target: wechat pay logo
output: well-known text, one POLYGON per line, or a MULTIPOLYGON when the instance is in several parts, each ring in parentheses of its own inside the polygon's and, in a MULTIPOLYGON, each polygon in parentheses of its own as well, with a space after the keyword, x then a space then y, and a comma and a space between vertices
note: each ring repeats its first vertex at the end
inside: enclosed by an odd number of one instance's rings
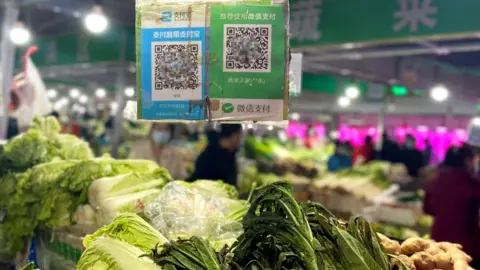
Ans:
POLYGON ((234 110, 234 105, 231 103, 226 103, 222 105, 222 111, 225 113, 232 113, 234 110))

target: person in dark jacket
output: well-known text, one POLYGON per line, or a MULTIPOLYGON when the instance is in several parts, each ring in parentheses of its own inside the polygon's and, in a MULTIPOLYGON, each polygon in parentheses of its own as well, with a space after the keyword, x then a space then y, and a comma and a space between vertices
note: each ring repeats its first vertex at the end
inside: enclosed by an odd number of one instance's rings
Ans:
POLYGON ((463 246, 463 250, 473 258, 473 263, 470 265, 475 269, 480 269, 480 228, 479 224, 480 196, 480 183, 473 178, 474 164, 475 153, 468 146, 462 146, 464 147, 451 149, 444 161, 439 167, 435 177, 430 182, 425 190, 424 208, 424 212, 434 217, 434 223, 431 229, 431 235, 432 239, 439 242, 442 241, 456 243, 463 246))
POLYGON ((421 168, 425 166, 423 153, 415 147, 416 142, 414 137, 411 135, 407 135, 404 146, 399 153, 399 162, 405 165, 408 171, 409 176, 413 177, 417 177, 419 173, 421 168))
POLYGON ((238 124, 223 124, 218 132, 212 130, 207 132, 208 144, 206 148, 197 159, 194 172, 188 180, 193 181, 201 179, 212 180, 221 180, 229 184, 236 186, 237 182, 237 174, 238 172, 236 160, 236 154, 238 151, 241 144, 242 132, 242 126, 238 124))
POLYGON ((380 153, 380 159, 384 161, 388 161, 389 162, 394 163, 398 161, 399 150, 399 146, 392 140, 390 138, 386 132, 382 134, 382 145, 380 153))
POLYGON ((19 131, 18 122, 16 118, 13 118, 9 117, 8 119, 7 136, 7 140, 12 138, 18 135, 19 135, 20 132, 19 131))
POLYGON ((425 148, 423 153, 424 159, 424 161, 425 165, 429 165, 431 161, 432 153, 433 151, 432 146, 427 138, 424 142, 425 144, 425 148))

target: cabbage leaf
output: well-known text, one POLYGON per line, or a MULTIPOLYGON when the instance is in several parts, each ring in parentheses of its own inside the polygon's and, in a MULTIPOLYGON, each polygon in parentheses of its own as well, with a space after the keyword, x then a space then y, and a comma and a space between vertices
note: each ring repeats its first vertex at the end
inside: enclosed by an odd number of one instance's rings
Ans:
POLYGON ((91 184, 88 190, 88 199, 90 204, 94 207, 98 207, 100 202, 101 201, 113 197, 120 196, 143 191, 156 188, 161 188, 167 184, 171 179, 171 178, 167 170, 158 168, 152 172, 145 173, 139 172, 135 172, 97 179, 91 184))
POLYGON ((146 253, 151 253, 152 249, 158 244, 160 246, 169 241, 165 237, 139 216, 131 213, 125 213, 114 219, 113 222, 108 225, 102 227, 93 234, 86 236, 83 241, 83 245, 87 248, 99 237, 107 237, 121 240, 140 249, 146 253))
POLYGON ((144 256, 144 253, 139 249, 120 240, 103 237, 99 237, 91 243, 83 253, 77 265, 77 270, 89 270, 93 269, 98 270, 159 270, 162 268, 156 265, 152 260, 144 256))

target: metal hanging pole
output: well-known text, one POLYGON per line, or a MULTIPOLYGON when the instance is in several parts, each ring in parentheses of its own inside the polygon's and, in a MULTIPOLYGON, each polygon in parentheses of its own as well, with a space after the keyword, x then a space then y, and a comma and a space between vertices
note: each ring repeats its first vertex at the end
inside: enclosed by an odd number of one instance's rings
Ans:
POLYGON ((115 88, 116 94, 117 110, 115 114, 114 121, 112 139, 112 150, 111 154, 113 158, 118 158, 118 154, 119 146, 121 142, 122 138, 123 124, 123 113, 126 103, 124 92, 125 86, 125 57, 126 49, 127 35, 125 31, 122 31, 122 40, 120 54, 121 64, 118 68, 115 88))
POLYGON ((10 100, 10 89, 13 76, 14 63, 15 51, 15 47, 11 40, 10 41, 9 33, 18 19, 19 11, 15 4, 15 0, 5 0, 4 7, 5 5, 4 14, 3 27, 1 43, 0 54, 1 71, 0 76, 1 76, 0 80, 2 89, 2 93, 0 98, 0 139, 5 139, 7 135, 9 106, 10 100))

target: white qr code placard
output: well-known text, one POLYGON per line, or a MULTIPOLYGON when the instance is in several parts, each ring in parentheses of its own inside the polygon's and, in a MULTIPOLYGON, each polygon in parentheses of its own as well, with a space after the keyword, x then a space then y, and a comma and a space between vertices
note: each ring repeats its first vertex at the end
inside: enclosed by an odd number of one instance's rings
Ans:
POLYGON ((271 72, 271 33, 272 27, 268 24, 224 24, 224 31, 223 72, 271 72))
POLYGON ((197 41, 179 41, 177 42, 152 42, 152 100, 188 100, 201 99, 202 95, 202 49, 201 42, 197 41))

